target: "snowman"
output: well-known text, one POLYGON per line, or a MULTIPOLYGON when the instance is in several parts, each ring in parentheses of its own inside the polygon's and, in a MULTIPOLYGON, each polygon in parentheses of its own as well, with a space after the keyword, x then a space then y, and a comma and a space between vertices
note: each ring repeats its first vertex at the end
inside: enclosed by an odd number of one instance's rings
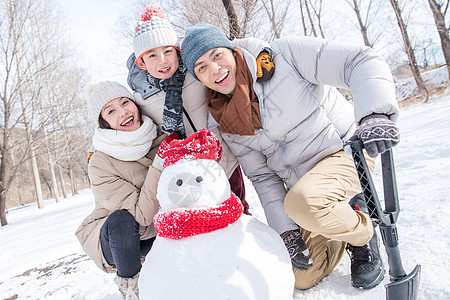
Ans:
POLYGON ((158 184, 157 197, 160 203, 160 210, 153 220, 158 235, 142 267, 139 281, 140 299, 165 300, 193 299, 232 300, 277 300, 292 299, 294 288, 294 276, 289 255, 281 238, 274 230, 251 216, 243 215, 243 208, 241 202, 231 191, 226 174, 218 162, 221 158, 222 148, 218 139, 210 130, 203 129, 184 140, 174 140, 161 143, 159 154, 164 160, 164 169, 158 184))

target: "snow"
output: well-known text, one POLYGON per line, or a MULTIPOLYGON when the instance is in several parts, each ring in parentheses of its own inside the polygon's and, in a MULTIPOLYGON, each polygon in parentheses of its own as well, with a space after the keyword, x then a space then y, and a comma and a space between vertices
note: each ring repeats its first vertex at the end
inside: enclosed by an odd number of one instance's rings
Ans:
MULTIPOLYGON (((401 142, 394 150, 394 155, 401 210, 397 224, 403 265, 406 272, 411 272, 416 264, 421 264, 422 268, 418 299, 450 299, 450 285, 447 284, 450 277, 450 259, 448 253, 450 247, 448 214, 450 210, 449 194, 450 162, 450 95, 432 98, 428 103, 419 103, 402 109, 398 122, 401 132, 401 142)), ((52 201, 46 201, 44 209, 38 209, 35 204, 11 210, 7 214, 9 225, 0 228, 0 299, 121 299, 113 280, 114 275, 101 272, 92 261, 85 256, 74 234, 76 229, 83 219, 93 208, 93 197, 90 190, 83 190, 78 195, 62 200, 59 204, 52 201)), ((344 255, 342 260, 333 272, 314 287, 306 291, 296 291, 293 299, 358 299, 362 297, 366 300, 383 299, 385 294, 384 285, 389 283, 389 275, 385 276, 383 283, 371 290, 355 290, 350 283, 350 264, 348 256, 344 255)), ((263 211, 257 199, 256 193, 247 180, 247 196, 253 216, 265 223, 263 211)), ((379 186, 380 180, 380 168, 378 159, 374 179, 379 186)), ((387 271, 387 258, 382 245, 383 260, 387 271)))
MULTIPOLYGON (((448 77, 448 73, 446 65, 445 65, 438 68, 422 73, 422 77, 428 88, 432 90, 433 89, 447 85, 448 77)), ((417 94, 418 90, 417 86, 414 80, 411 80, 411 78, 402 79, 396 80, 396 96, 399 100, 408 98, 413 97, 417 94)))

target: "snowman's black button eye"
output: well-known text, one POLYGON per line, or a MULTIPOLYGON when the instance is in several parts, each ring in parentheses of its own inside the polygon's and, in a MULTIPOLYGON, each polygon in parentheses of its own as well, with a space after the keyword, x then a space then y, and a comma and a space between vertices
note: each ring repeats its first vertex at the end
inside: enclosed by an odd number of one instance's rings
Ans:
POLYGON ((180 186, 183 184, 183 180, 182 179, 178 179, 176 183, 179 187, 180 186))
POLYGON ((199 183, 204 180, 203 179, 201 176, 197 176, 196 179, 197 182, 199 183))

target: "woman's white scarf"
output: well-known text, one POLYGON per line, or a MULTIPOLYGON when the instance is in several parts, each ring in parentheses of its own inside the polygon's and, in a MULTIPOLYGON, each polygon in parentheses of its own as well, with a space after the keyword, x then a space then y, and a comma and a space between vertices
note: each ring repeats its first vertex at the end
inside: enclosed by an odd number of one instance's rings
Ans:
POLYGON ((145 156, 150 149, 153 141, 157 135, 157 128, 153 121, 148 117, 143 115, 142 118, 143 121, 139 129, 132 131, 124 131, 96 128, 93 138, 93 144, 95 149, 105 153, 110 156, 123 161, 135 161, 145 156))

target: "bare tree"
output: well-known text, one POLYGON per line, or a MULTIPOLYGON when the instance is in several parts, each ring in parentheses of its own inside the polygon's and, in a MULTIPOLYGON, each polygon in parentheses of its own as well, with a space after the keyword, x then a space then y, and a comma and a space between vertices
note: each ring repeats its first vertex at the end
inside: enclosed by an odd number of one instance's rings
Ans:
MULTIPOLYGON (((21 64, 23 59, 21 50, 26 39, 24 29, 27 24, 29 14, 33 11, 33 7, 32 2, 2 0, 0 3, 1 20, 0 27, 1 36, 0 43, 0 58, 5 71, 0 73, 1 82, 2 82, 0 94, 2 121, 1 127, 2 141, 0 147, 0 217, 2 226, 7 225, 6 212, 6 196, 9 186, 9 179, 6 173, 9 154, 12 148, 10 137, 13 129, 17 126, 17 105, 19 98, 20 89, 25 85, 27 78, 21 76, 21 72, 16 67, 21 64)), ((25 66, 24 71, 29 71, 25 66)), ((26 72, 23 74, 32 74, 26 72)))
POLYGON ((446 25, 445 21, 445 17, 448 11, 450 0, 445 1, 443 0, 440 1, 436 0, 428 0, 429 5, 431 9, 437 29, 439 34, 442 49, 447 66, 449 77, 450 82, 450 36, 449 38, 450 25, 446 25))
MULTIPOLYGON (((363 21, 361 16, 360 5, 356 0, 352 0, 353 7, 352 5, 352 7, 356 15, 363 39, 366 46, 372 47, 372 43, 370 43, 368 35, 368 32, 367 17, 363 23, 363 21)), ((372 3, 372 1, 370 1, 369 5, 369 9, 372 3)))
POLYGON ((381 35, 381 33, 374 37, 372 41, 369 37, 369 29, 372 24, 373 20, 375 20, 378 16, 378 11, 380 7, 383 7, 378 3, 376 3, 372 0, 367 0, 363 2, 362 0, 344 0, 352 9, 355 13, 358 23, 359 28, 363 38, 364 43, 366 46, 373 47, 375 42, 381 35), (365 4, 365 11, 363 8, 363 4, 365 4))
POLYGON ((299 0, 300 10, 301 19, 303 28, 303 32, 306 37, 307 35, 307 29, 305 20, 306 18, 303 8, 303 1, 301 0, 299 0))
POLYGON ((290 1, 283 1, 284 7, 282 7, 281 3, 277 3, 278 11, 275 7, 274 0, 261 0, 265 11, 269 19, 274 36, 277 39, 281 37, 282 28, 285 24, 286 19, 290 6, 290 1))
MULTIPOLYGON (((270 38, 268 31, 268 25, 262 14, 263 8, 260 0, 212 0, 208 1, 198 0, 166 0, 160 4, 165 13, 165 17, 169 20, 181 38, 184 36, 185 31, 188 27, 200 22, 206 22, 219 27, 226 32, 230 32, 229 39, 237 37, 242 38, 248 36, 254 36, 266 39, 270 38), (234 11, 228 11, 227 7, 232 7, 234 11), (231 16, 231 23, 229 16, 231 16)), ((147 3, 143 0, 137 0, 136 5, 140 8, 136 9, 141 13, 147 3)), ((123 16, 122 20, 130 19, 129 13, 128 16, 123 16)), ((136 22, 136 16, 132 19, 136 22)))
POLYGON ((393 8, 402 37, 404 45, 408 58, 410 67, 414 78, 418 88, 419 93, 424 94, 428 100, 428 91, 425 84, 416 61, 414 50, 411 44, 408 34, 406 25, 403 20, 401 14, 402 12, 399 5, 398 0, 389 0, 393 8))
POLYGON ((241 30, 235 10, 233 4, 231 0, 222 0, 222 2, 227 13, 228 18, 229 22, 229 29, 230 37, 229 35, 230 40, 232 40, 236 38, 241 38, 241 30))
POLYGON ((325 34, 323 29, 322 22, 323 0, 305 0, 310 2, 310 6, 314 14, 315 18, 317 22, 317 25, 320 31, 321 37, 324 38, 325 38, 325 34))
MULTIPOLYGON (((63 51, 67 51, 70 47, 64 47, 60 44, 56 45, 59 41, 57 30, 63 26, 58 26, 55 5, 49 0, 40 1, 22 0, 0 0, 0 34, 0 59, 5 71, 0 73, 0 99, 2 123, 0 126, 2 130, 1 135, 2 142, 0 146, 0 180, 1 184, 0 209, 1 224, 6 226, 6 195, 18 171, 20 165, 29 159, 37 156, 36 150, 40 143, 45 143, 45 138, 39 128, 46 127, 46 119, 36 118, 39 111, 37 104, 41 100, 44 83, 43 74, 50 72, 60 62, 63 51), (25 128, 25 134, 17 137, 12 144, 11 135, 15 129, 25 128), (11 152, 20 147, 21 157, 15 157, 15 166, 9 159, 11 152)), ((33 169, 34 169, 38 206, 43 207, 37 164, 35 159, 30 162, 33 169)))
POLYGON ((319 36, 323 38, 325 37, 325 33, 322 24, 323 2, 322 0, 299 0, 300 6, 300 11, 305 35, 308 35, 307 31, 307 27, 305 19, 307 18, 308 20, 312 36, 317 37, 319 36))
POLYGON ((309 21, 310 21, 311 31, 314 37, 315 37, 319 36, 317 35, 314 23, 313 15, 312 17, 309 7, 309 0, 304 0, 304 2, 305 6, 309 21))

